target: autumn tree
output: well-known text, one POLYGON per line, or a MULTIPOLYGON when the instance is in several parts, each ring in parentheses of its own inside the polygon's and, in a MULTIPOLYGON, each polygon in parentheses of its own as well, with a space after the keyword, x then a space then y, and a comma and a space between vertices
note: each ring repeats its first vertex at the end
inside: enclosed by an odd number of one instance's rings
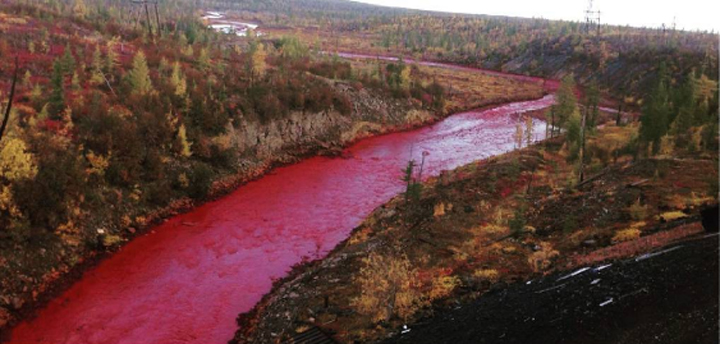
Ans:
POLYGON ((127 78, 132 90, 133 94, 146 95, 152 90, 152 85, 149 74, 149 70, 145 55, 140 49, 134 57, 132 64, 133 68, 128 74, 127 78))
POLYGON ((563 78, 559 89, 556 94, 556 103, 551 111, 556 116, 555 125, 561 128, 565 128, 568 120, 572 114, 576 111, 577 105, 577 99, 575 93, 575 83, 573 74, 568 74, 563 78))
POLYGON ((208 70, 210 67, 210 59, 209 54, 207 49, 203 47, 200 51, 198 58, 198 66, 203 70, 208 70))
POLYGON ((37 168, 34 161, 34 157, 23 140, 16 137, 12 137, 0 146, 0 177, 11 182, 23 179, 33 179, 37 173, 37 168))
POLYGON ((593 81, 586 87, 583 98, 584 113, 586 118, 586 127, 590 132, 594 131, 596 127, 599 114, 600 93, 596 82, 593 81))
POLYGON ((369 316, 375 323, 390 320, 396 316, 402 319, 406 320, 422 307, 426 306, 428 302, 419 289, 413 286, 417 279, 417 270, 412 267, 410 262, 405 255, 396 253, 384 253, 372 252, 363 261, 364 265, 361 269, 358 279, 361 285, 361 295, 353 300, 352 303, 359 313, 369 316))
POLYGON ((256 79, 264 77, 267 67, 266 61, 267 53, 263 44, 256 41, 251 47, 249 63, 248 67, 251 77, 251 81, 254 83, 256 79))
POLYGON ((284 37, 279 41, 280 49, 280 56, 286 59, 296 59, 303 58, 308 56, 309 51, 308 47, 303 44, 297 37, 293 36, 287 36, 289 37, 284 37))
POLYGON ((171 78, 170 79, 172 87, 173 85, 175 95, 179 97, 184 97, 186 93, 187 87, 187 83, 185 78, 182 73, 179 62, 176 61, 173 65, 172 70, 171 78))
POLYGON ((664 64, 660 66, 656 79, 655 85, 650 94, 645 100, 640 119, 641 123, 639 137, 643 147, 651 146, 653 155, 659 151, 661 138, 667 133, 670 120, 670 99, 669 95, 667 70, 664 64))
POLYGON ((92 59, 92 67, 90 79, 90 83, 93 85, 99 85, 103 83, 105 79, 103 71, 103 63, 102 54, 99 45, 95 47, 92 59))
POLYGON ((533 117, 531 116, 526 116, 525 119, 525 129, 526 145, 529 146, 532 144, 533 138, 534 128, 533 117))
POLYGON ((76 62, 75 58, 72 53, 71 48, 69 43, 64 47, 64 52, 60 60, 61 67, 64 74, 69 74, 75 72, 76 62))
POLYGON ((106 42, 106 47, 107 51, 105 61, 105 69, 106 73, 111 74, 114 72, 115 68, 119 62, 119 54, 114 50, 119 41, 119 37, 114 37, 106 42))
POLYGON ((49 103, 50 109, 52 113, 58 113, 65 108, 64 81, 64 70, 60 61, 56 59, 53 65, 53 70, 50 82, 52 87, 51 92, 49 99, 49 103))
POLYGON ((192 155, 191 146, 192 144, 188 141, 186 129, 184 124, 181 124, 178 130, 177 138, 180 143, 180 156, 187 158, 191 156, 192 155))
POLYGON ((83 0, 75 0, 73 8, 73 14, 78 17, 83 18, 87 15, 87 8, 83 0))

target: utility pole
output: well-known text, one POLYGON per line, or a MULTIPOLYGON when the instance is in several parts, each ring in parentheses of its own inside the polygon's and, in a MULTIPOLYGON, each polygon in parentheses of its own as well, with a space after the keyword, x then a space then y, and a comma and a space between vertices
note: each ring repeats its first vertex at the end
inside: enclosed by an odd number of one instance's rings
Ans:
POLYGON ((594 10, 593 5, 593 0, 588 0, 588 6, 585 12, 585 23, 586 21, 585 30, 586 34, 589 34, 592 27, 594 24, 596 27, 596 33, 599 37, 600 33, 600 10, 594 10))

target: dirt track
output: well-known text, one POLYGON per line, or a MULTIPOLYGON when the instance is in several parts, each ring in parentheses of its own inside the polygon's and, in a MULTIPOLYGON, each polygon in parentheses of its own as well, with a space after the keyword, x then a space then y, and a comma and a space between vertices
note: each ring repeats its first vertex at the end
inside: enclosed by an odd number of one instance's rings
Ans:
POLYGON ((435 316, 415 324, 408 333, 389 339, 385 343, 441 344, 482 343, 585 343, 622 344, 677 343, 691 344, 718 343, 718 238, 716 234, 709 234, 686 242, 669 246, 656 252, 665 252, 646 258, 638 257, 618 262, 599 271, 599 265, 573 276, 562 279, 568 272, 557 273, 531 282, 497 287, 472 303, 437 312, 435 316))

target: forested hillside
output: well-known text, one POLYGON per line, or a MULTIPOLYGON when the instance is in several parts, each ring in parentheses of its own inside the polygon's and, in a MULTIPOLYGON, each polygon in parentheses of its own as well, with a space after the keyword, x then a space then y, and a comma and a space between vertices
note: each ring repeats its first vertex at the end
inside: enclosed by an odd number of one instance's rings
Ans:
POLYGON ((707 75, 717 81, 718 59, 718 37, 716 33, 683 31, 671 29, 639 28, 607 25, 589 27, 580 21, 582 14, 578 13, 578 22, 515 18, 481 15, 448 14, 378 7, 349 2, 327 0, 314 2, 293 1, 247 2, 215 2, 212 7, 231 11, 245 18, 251 18, 270 26, 301 28, 308 37, 322 43, 322 49, 404 56, 414 58, 455 63, 515 73, 559 79, 573 72, 582 85, 597 83, 606 91, 618 98, 629 96, 642 97, 662 62, 666 63, 672 78, 682 80, 693 70, 707 75))

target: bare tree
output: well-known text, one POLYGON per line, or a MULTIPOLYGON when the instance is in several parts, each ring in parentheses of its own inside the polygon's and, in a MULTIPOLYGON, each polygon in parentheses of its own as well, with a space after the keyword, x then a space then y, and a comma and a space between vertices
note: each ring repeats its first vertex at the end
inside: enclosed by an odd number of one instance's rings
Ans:
POLYGON ((18 58, 16 55, 15 60, 15 67, 11 89, 9 96, 8 104, 6 108, 4 117, 2 123, 0 127, 0 141, 2 140, 8 124, 12 107, 13 100, 16 86, 18 75, 19 65, 18 58))

